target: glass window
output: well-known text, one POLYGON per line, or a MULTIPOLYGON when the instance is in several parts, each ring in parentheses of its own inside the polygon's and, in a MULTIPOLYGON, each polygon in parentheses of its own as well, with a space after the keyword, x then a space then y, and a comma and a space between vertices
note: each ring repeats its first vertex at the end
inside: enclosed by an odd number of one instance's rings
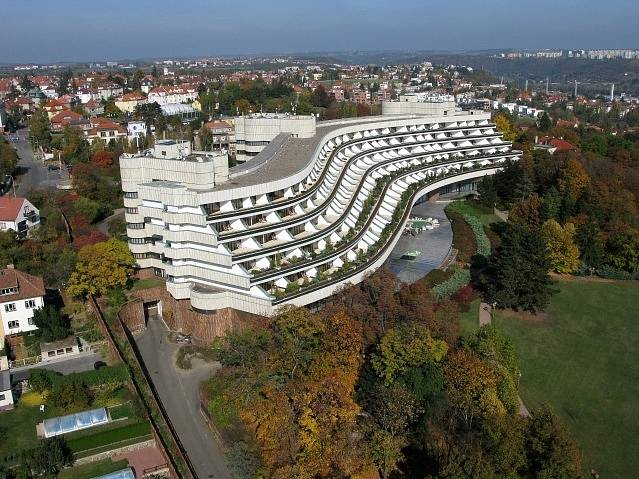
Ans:
POLYGON ((31 308, 35 308, 36 306, 35 300, 31 299, 32 300, 26 300, 25 302, 25 306, 27 309, 31 308))
POLYGON ((14 303, 9 303, 4 305, 5 312, 12 312, 16 311, 16 304, 14 303))
POLYGON ((15 320, 13 320, 8 322, 8 328, 10 329, 14 329, 19 328, 19 321, 15 320))

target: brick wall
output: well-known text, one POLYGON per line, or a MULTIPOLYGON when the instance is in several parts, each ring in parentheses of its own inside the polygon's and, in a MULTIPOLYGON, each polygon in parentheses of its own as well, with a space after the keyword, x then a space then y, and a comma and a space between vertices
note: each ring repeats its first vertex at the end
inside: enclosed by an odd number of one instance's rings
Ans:
POLYGON ((171 330, 193 335, 197 339, 208 342, 233 330, 241 330, 259 324, 263 324, 267 319, 263 317, 227 308, 210 313, 201 313, 193 310, 189 300, 175 300, 163 285, 134 292, 133 295, 141 301, 137 302, 133 301, 124 306, 120 316, 128 327, 143 328, 144 318, 143 303, 160 300, 162 304, 162 316, 167 325, 171 330))

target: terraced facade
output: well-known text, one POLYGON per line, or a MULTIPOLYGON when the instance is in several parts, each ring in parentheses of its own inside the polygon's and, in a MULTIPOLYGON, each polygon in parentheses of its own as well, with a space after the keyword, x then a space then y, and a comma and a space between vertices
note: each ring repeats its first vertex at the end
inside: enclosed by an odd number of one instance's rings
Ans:
POLYGON ((224 170, 225 157, 190 152, 179 159, 148 152, 138 155, 125 155, 120 159, 130 248, 141 268, 150 268, 167 279, 167 290, 177 299, 189 299, 196 310, 213 311, 228 307, 257 314, 268 314, 281 304, 307 305, 327 297, 344 284, 357 282, 383 264, 399 237, 413 204, 423 195, 454 183, 472 180, 497 171, 505 161, 519 157, 497 131, 488 114, 477 112, 459 112, 442 116, 391 116, 318 123, 316 135, 308 140, 281 134, 265 150, 244 165, 224 170))

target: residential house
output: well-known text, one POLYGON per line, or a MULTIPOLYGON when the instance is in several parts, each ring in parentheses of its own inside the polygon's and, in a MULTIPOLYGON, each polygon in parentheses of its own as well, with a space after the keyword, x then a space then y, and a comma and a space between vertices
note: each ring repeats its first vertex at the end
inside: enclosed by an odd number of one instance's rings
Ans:
POLYGON ((123 95, 115 100, 115 106, 123 112, 129 113, 133 113, 138 105, 147 103, 147 99, 142 93, 138 92, 131 92, 123 95))
POLYGON ((51 132, 62 132, 66 126, 73 127, 85 130, 90 127, 89 121, 85 119, 82 115, 71 110, 66 110, 59 112, 50 118, 51 132))
POLYGON ((96 117, 90 119, 90 127, 85 132, 86 139, 91 143, 97 139, 101 139, 107 143, 112 140, 116 140, 120 138, 127 138, 127 129, 107 118, 96 117))
POLYGON ((43 279, 15 269, 13 265, 9 265, 0 271, 0 329, 3 337, 9 335, 38 329, 33 320, 34 311, 44 306, 45 289, 43 279))
POLYGON ((547 150, 551 154, 558 152, 577 151, 577 147, 562 138, 558 138, 545 136, 540 139, 534 146, 534 149, 539 150, 547 150))
POLYGON ((39 211, 31 202, 25 198, 21 197, 1 196, 0 199, 0 231, 5 231, 12 230, 21 234, 26 234, 31 230, 39 225, 40 220, 39 211))
POLYGON ((162 86, 154 88, 148 93, 148 102, 151 103, 156 102, 161 106, 179 103, 189 103, 198 98, 198 90, 196 85, 184 84, 185 85, 173 86, 162 86))
POLYGON ((96 89, 90 88, 81 88, 77 90, 76 94, 79 99, 81 104, 85 104, 91 100, 95 100, 99 99, 98 94, 96 89))
POLYGON ((117 84, 113 83, 107 83, 97 87, 97 98, 95 99, 102 100, 107 100, 114 97, 120 97, 123 93, 123 87, 117 84))
POLYGON ((43 107, 47 114, 50 121, 57 113, 63 111, 70 109, 68 104, 61 100, 56 98, 57 99, 52 99, 45 103, 43 107))
POLYGON ((215 120, 205 123, 204 125, 212 134, 212 149, 226 149, 230 151, 231 145, 235 145, 234 130, 233 124, 224 120, 215 120))
POLYGON ((104 114, 105 110, 104 105, 100 102, 94 99, 93 99, 85 103, 83 107, 87 114, 91 117, 93 117, 104 114))
POLYGON ((141 82, 141 88, 142 92, 148 95, 151 90, 152 90, 154 85, 152 77, 148 77, 143 78, 141 82))
POLYGON ((129 139, 133 139, 141 137, 147 134, 147 127, 145 121, 132 121, 127 123, 127 132, 129 139))

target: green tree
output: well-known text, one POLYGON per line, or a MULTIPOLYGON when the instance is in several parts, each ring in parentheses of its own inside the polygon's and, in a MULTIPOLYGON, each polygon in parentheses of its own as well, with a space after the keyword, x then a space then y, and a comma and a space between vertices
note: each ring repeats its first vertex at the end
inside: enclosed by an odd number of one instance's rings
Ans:
POLYGON ((64 439, 59 436, 41 440, 36 448, 29 450, 23 451, 20 457, 20 469, 27 472, 29 477, 55 477, 63 468, 71 465, 73 461, 73 456, 64 439))
POLYGON ((580 455, 575 445, 550 409, 546 407, 533 412, 528 428, 525 449, 527 457, 526 466, 526 477, 578 479, 581 475, 580 455))
POLYGON ((58 84, 56 90, 59 96, 68 94, 71 83, 73 79, 73 73, 71 69, 67 68, 60 74, 58 84))
POLYGON ((544 132, 548 132, 552 127, 552 121, 550 117, 547 112, 544 111, 540 117, 538 121, 538 127, 540 131, 544 132))
POLYGON ((5 175, 13 175, 17 165, 18 161, 18 157, 15 149, 9 145, 7 141, 3 138, 0 138, 0 183, 4 182, 5 175))
POLYGON ((432 338, 430 331, 423 324, 411 324, 409 325, 402 325, 388 330, 379 343, 378 349, 373 355, 371 362, 374 370, 386 385, 390 385, 400 376, 404 374, 411 368, 419 367, 430 362, 441 362, 448 350, 448 346, 445 341, 432 338))
POLYGON ((69 332, 70 324, 69 320, 62 312, 51 305, 47 305, 42 308, 35 309, 33 319, 34 323, 39 329, 41 333, 41 339, 46 342, 58 341, 67 337, 69 332))
POLYGON ((39 109, 34 112, 29 122, 30 132, 30 140, 33 146, 46 148, 51 145, 51 137, 50 124, 47 113, 44 109, 39 109))
POLYGON ((488 267, 484 273, 481 281, 487 302, 496 303, 498 307, 520 309, 533 312, 544 309, 553 293, 552 284, 548 275, 549 265, 546 253, 544 240, 539 230, 532 230, 522 225, 506 224, 501 231, 501 244, 489 261, 488 267))

